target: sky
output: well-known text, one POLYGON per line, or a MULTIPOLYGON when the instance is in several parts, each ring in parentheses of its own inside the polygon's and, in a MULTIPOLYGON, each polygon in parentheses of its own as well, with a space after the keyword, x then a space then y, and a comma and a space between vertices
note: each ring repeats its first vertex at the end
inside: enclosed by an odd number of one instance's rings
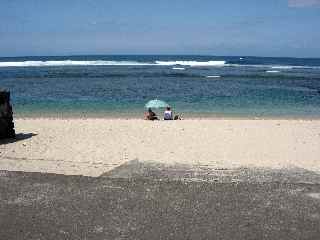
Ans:
POLYGON ((31 56, 109 54, 184 54, 230 56, 260 56, 283 57, 320 57, 320 0, 200 0, 163 0, 159 1, 149 0, 55 0, 0 0, 0 57, 11 56, 31 56))

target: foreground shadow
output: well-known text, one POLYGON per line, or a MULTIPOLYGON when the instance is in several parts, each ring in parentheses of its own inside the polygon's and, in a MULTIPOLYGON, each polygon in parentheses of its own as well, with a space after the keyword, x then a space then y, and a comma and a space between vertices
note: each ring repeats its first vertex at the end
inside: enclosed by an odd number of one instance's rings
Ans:
POLYGON ((162 163, 154 162, 144 162, 137 160, 139 159, 134 159, 119 166, 115 168, 108 172, 102 174, 100 177, 117 178, 151 178, 156 179, 171 178, 171 179, 178 178, 182 178, 184 177, 189 178, 194 176, 191 170, 190 171, 190 166, 181 164, 177 165, 166 165, 162 163))
POLYGON ((19 141, 28 139, 33 137, 34 136, 38 135, 39 134, 31 133, 19 133, 17 134, 16 134, 15 138, 0 139, 0 145, 5 144, 7 144, 17 142, 19 141))
MULTIPOLYGON (((235 239, 239 240, 256 239, 279 239, 283 240, 302 239, 319 239, 320 234, 319 221, 320 212, 318 196, 320 192, 320 184, 244 183, 225 183, 221 184, 202 182, 156 181, 145 179, 128 179, 94 178, 79 176, 69 176, 44 173, 9 172, 0 170, 0 198, 1 214, 0 229, 0 239, 38 239, 41 232, 41 239, 53 240, 60 239, 79 239, 83 236, 87 239, 97 240, 104 239, 166 239, 170 240, 199 239, 235 239)), ((156 169, 156 164, 134 161, 116 171, 123 172, 123 168, 136 168, 135 172, 145 172, 148 168, 156 169)))
POLYGON ((174 180, 193 181, 220 182, 224 183, 239 182, 249 182, 253 183, 272 182, 301 183, 320 183, 320 173, 301 168, 295 167, 285 168, 281 169, 261 168, 209 168, 206 166, 180 164, 168 165, 157 162, 144 162, 136 159, 125 163, 101 175, 99 177, 132 179, 136 178, 149 179, 163 179, 174 180))

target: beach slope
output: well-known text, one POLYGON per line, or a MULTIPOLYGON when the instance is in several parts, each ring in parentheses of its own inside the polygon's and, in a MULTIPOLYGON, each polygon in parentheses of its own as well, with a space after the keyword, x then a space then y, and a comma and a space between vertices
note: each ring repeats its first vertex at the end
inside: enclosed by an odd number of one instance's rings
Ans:
POLYGON ((45 172, 74 175, 99 176, 131 161, 135 161, 162 164, 168 166, 187 166, 194 169, 211 169, 262 168, 280 169, 285 168, 300 168, 310 171, 320 172, 320 120, 262 120, 228 119, 196 119, 177 121, 147 121, 135 119, 16 119, 15 124, 17 139, 2 141, 0 147, 0 169, 14 171, 45 172))

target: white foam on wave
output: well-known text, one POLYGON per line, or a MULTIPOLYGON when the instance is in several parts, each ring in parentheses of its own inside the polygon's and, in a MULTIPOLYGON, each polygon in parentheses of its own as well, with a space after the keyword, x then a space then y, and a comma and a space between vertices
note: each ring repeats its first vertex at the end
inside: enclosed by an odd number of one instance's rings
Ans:
POLYGON ((174 67, 171 69, 176 70, 185 70, 185 68, 179 67, 174 67))
POLYGON ((58 61, 33 61, 11 62, 0 62, 0 67, 31 67, 54 66, 109 66, 159 66, 157 65, 164 66, 173 66, 177 65, 186 66, 193 66, 191 67, 200 66, 223 66, 225 63, 225 61, 209 61, 205 62, 191 61, 156 61, 153 63, 144 62, 126 61, 106 61, 102 60, 90 61, 85 61, 63 60, 58 61))
POLYGON ((275 70, 269 70, 265 72, 269 73, 279 73, 281 71, 275 70))
POLYGON ((0 62, 0 67, 31 67, 52 66, 102 66, 115 66, 113 65, 120 66, 136 66, 155 65, 151 63, 146 63, 130 61, 105 61, 101 60, 93 61, 78 61, 68 60, 64 60, 62 61, 33 61, 13 62, 0 62))
POLYGON ((167 66, 171 66, 178 65, 194 67, 201 66, 224 66, 226 62, 224 61, 208 61, 204 62, 196 61, 156 61, 157 66, 158 65, 167 66))
POLYGON ((216 75, 208 75, 210 76, 206 76, 206 78, 220 78, 222 76, 216 75))
POLYGON ((290 66, 284 65, 279 65, 261 64, 262 65, 256 64, 225 64, 226 67, 244 67, 261 68, 279 69, 281 70, 298 69, 320 69, 320 66, 300 66, 294 65, 290 66))
POLYGON ((303 66, 269 66, 273 69, 291 69, 296 68, 300 68, 303 66))
POLYGON ((225 61, 162 61, 148 62, 126 61, 107 61, 103 60, 87 61, 63 60, 57 61, 32 61, 10 62, 0 62, 0 67, 38 67, 61 66, 176 66, 171 69, 180 70, 184 70, 184 67, 179 67, 179 66, 202 67, 251 67, 258 68, 281 69, 285 70, 288 69, 320 69, 320 66, 296 66, 274 65, 268 65, 234 64, 230 64, 225 61))

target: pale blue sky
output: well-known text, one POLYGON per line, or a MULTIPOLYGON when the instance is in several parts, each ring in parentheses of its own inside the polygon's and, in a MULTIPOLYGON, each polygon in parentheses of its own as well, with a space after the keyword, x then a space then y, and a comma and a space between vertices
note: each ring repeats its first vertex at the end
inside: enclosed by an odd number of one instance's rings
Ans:
POLYGON ((103 54, 178 54, 274 56, 307 57, 320 57, 320 0, 227 0, 223 1, 207 0, 163 0, 159 1, 145 0, 118 0, 114 1, 102 0, 0 0, 0 56, 56 55, 103 54))

